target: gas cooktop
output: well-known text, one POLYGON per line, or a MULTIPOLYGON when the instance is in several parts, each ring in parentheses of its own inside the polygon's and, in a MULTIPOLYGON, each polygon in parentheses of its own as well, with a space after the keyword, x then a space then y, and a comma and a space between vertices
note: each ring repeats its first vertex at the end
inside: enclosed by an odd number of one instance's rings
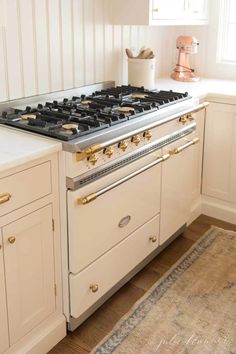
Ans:
POLYGON ((24 108, 16 108, 10 111, 3 111, 0 117, 0 123, 66 141, 81 137, 131 120, 136 119, 148 113, 154 112, 166 107, 191 98, 187 93, 179 93, 171 91, 151 91, 147 90, 143 87, 136 87, 123 85, 98 91, 88 95, 72 96, 74 97, 50 101, 43 104, 40 103, 35 106, 27 106, 24 108))

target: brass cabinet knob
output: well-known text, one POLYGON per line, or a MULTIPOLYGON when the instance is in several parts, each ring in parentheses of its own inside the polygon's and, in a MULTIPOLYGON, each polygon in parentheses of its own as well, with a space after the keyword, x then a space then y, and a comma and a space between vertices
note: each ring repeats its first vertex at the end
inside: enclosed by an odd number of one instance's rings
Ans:
POLYGON ((153 8, 153 12, 159 12, 159 9, 157 8, 153 8))
POLYGON ((7 192, 8 193, 4 193, 0 194, 0 204, 2 204, 10 200, 11 196, 11 194, 7 192))
POLYGON ((149 240, 153 243, 157 242, 157 237, 153 236, 152 236, 148 238, 150 239, 149 240))
POLYGON ((125 151, 127 149, 128 145, 129 144, 125 141, 121 141, 118 145, 119 148, 123 151, 125 151))
POLYGON ((98 160, 98 159, 95 154, 92 154, 89 158, 88 156, 88 161, 93 165, 95 165, 98 160))
POLYGON ((14 244, 16 240, 16 237, 14 236, 12 236, 8 238, 8 242, 11 244, 14 244))
POLYGON ((179 122, 183 124, 187 123, 188 120, 186 116, 182 116, 179 118, 179 122))
POLYGON ((135 144, 136 146, 140 143, 141 139, 139 135, 136 135, 132 137, 131 142, 135 144))
POLYGON ((152 132, 148 130, 149 131, 145 131, 143 134, 143 137, 148 140, 150 140, 152 137, 152 132))
POLYGON ((97 292, 99 288, 97 284, 94 284, 90 285, 90 290, 94 293, 96 293, 97 292))
POLYGON ((108 147, 104 149, 104 153, 109 159, 111 157, 114 152, 113 148, 112 147, 108 147))

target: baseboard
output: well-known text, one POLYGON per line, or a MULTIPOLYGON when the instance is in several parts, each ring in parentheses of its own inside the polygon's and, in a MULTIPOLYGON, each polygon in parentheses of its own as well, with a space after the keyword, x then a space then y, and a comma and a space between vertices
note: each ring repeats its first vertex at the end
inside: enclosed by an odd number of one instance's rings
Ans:
POLYGON ((5 354, 17 354, 21 353, 28 354, 45 354, 49 352, 54 346, 66 336, 66 320, 65 316, 61 314, 61 315, 52 316, 52 318, 47 320, 40 324, 37 328, 33 330, 5 352, 5 354))
POLYGON ((236 224, 236 205, 229 203, 213 198, 205 196, 202 196, 202 212, 203 214, 211 217, 216 218, 229 223, 236 224))

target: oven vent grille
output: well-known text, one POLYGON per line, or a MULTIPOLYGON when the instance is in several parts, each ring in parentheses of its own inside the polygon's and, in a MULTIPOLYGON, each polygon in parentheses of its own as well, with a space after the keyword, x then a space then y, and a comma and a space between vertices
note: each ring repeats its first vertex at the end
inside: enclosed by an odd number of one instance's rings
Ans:
POLYGON ((195 127, 190 128, 178 133, 173 134, 169 137, 147 148, 135 153, 128 157, 123 159, 122 160, 104 168, 94 173, 82 178, 78 179, 73 179, 67 178, 68 188, 73 190, 78 189, 116 170, 130 163, 135 161, 140 158, 145 156, 152 152, 157 150, 183 137, 192 133, 195 129, 195 127))

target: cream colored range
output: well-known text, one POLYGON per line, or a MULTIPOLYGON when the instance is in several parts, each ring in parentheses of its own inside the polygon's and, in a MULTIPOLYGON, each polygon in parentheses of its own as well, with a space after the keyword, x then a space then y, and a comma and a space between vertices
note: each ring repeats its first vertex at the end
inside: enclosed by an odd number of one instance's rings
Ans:
MULTIPOLYGON (((200 212, 199 205, 200 194, 203 132, 205 113, 202 111, 194 115, 198 127, 197 132, 188 135, 121 168, 107 175, 76 190, 67 190, 67 204, 66 208, 68 220, 68 249, 69 288, 65 290, 65 295, 69 294, 65 309, 69 325, 69 329, 73 330, 82 322, 132 275, 149 260, 153 257, 171 240, 171 236, 182 228, 191 217, 195 217, 200 212), (136 176, 113 188, 109 188, 113 183, 164 157, 166 157, 154 166, 136 176), (82 202, 85 197, 105 188, 106 192, 87 204, 82 202)), ((188 125, 191 121, 178 119, 151 130, 152 138, 148 141, 142 136, 139 144, 142 148, 171 131, 175 131, 188 125)), ((76 155, 64 152, 66 172, 74 176, 80 172, 97 168, 88 161, 76 161, 76 155)), ((108 162, 110 158, 101 152, 97 154, 99 167, 105 158, 108 162)), ((115 144, 112 148, 115 156, 124 154, 115 144)), ((131 138, 128 142, 127 155, 134 150, 131 138)))

